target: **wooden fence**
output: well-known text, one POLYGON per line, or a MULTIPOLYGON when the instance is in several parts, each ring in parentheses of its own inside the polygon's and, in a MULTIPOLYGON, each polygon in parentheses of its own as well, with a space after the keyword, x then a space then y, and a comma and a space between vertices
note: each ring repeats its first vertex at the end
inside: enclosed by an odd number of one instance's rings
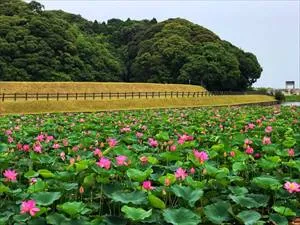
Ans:
POLYGON ((33 100, 57 100, 55 101, 64 100, 87 100, 120 99, 149 98, 169 98, 192 97, 201 97, 205 96, 226 95, 235 95, 256 94, 260 94, 256 92, 226 92, 220 91, 210 92, 206 91, 200 92, 178 92, 171 91, 173 92, 112 92, 90 93, 0 93, 1 100, 2 102, 7 101, 18 101, 20 100, 24 101, 33 100))

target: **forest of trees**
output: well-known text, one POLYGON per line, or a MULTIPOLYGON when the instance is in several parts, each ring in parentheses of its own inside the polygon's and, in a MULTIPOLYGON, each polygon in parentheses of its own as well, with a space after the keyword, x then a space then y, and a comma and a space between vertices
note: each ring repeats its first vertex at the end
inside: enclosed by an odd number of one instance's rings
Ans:
POLYGON ((237 48, 229 42, 220 39, 216 34, 201 26, 179 18, 158 22, 154 19, 138 21, 128 19, 124 21, 117 19, 111 19, 106 22, 88 21, 80 16, 60 11, 46 11, 40 3, 36 2, 26 3, 20 0, 1 0, 0 5, 0 80, 5 81, 114 81, 137 82, 182 83, 189 83, 203 86, 210 90, 244 90, 249 87, 260 77, 262 69, 255 55, 237 48))

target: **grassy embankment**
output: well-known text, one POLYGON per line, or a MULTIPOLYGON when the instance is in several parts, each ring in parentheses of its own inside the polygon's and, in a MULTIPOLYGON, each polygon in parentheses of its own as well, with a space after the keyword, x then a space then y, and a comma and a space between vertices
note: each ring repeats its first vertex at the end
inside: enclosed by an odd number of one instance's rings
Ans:
POLYGON ((300 95, 291 95, 289 96, 285 96, 285 101, 288 102, 300 102, 300 95))
MULTIPOLYGON (((211 106, 232 105, 248 103, 265 102, 273 101, 275 99, 269 96, 257 95, 244 95, 236 96, 208 96, 195 98, 189 97, 180 98, 128 99, 96 100, 71 100, 67 101, 63 100, 57 101, 53 100, 47 101, 43 100, 35 101, 25 101, 19 100, 15 102, 13 101, 0 102, 0 113, 4 114, 25 113, 70 112, 90 112, 106 110, 146 109, 151 108, 167 108, 207 106, 211 106)), ((59 92, 63 93, 88 92, 108 92, 155 91, 153 92, 162 91, 202 91, 206 90, 199 86, 187 85, 176 85, 156 84, 112 83, 47 83, 43 82, 37 83, 28 82, 24 83, 16 82, 6 83, 2 82, 0 85, 0 91, 7 93, 22 93, 26 92, 31 93, 55 93, 59 92)))

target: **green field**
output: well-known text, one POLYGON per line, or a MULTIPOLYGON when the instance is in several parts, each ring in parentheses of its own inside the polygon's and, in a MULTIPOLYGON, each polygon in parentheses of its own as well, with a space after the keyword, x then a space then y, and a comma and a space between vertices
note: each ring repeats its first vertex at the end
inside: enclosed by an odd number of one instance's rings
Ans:
POLYGON ((300 186, 300 129, 299 118, 300 108, 280 107, 233 107, 190 109, 171 109, 86 113, 74 113, 34 115, 9 115, 0 117, 0 198, 0 224, 9 225, 20 224, 37 225, 139 225, 143 224, 158 225, 269 224, 285 224, 300 216, 300 204, 299 200, 300 186))

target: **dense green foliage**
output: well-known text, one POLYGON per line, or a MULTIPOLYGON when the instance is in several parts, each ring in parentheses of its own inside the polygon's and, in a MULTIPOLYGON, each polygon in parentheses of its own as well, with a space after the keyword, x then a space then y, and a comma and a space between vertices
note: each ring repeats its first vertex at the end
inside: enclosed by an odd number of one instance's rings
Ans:
POLYGON ((299 107, 251 107, 197 108, 193 109, 172 109, 85 113, 46 114, 40 115, 10 115, 0 117, 0 225, 181 225, 288 225, 288 221, 300 216, 300 134, 299 107), (29 200, 34 202, 30 207, 25 207, 29 200))
POLYGON ((70 14, 62 11, 44 11, 43 6, 37 2, 25 3, 20 0, 1 0, 0 7, 0 80, 33 81, 115 81, 138 82, 185 83, 200 84, 211 90, 244 90, 259 78, 262 70, 255 56, 251 53, 245 52, 226 41, 221 40, 218 36, 205 28, 183 19, 171 19, 158 23, 155 19, 142 21, 111 19, 106 23, 90 22, 77 15, 70 14))

